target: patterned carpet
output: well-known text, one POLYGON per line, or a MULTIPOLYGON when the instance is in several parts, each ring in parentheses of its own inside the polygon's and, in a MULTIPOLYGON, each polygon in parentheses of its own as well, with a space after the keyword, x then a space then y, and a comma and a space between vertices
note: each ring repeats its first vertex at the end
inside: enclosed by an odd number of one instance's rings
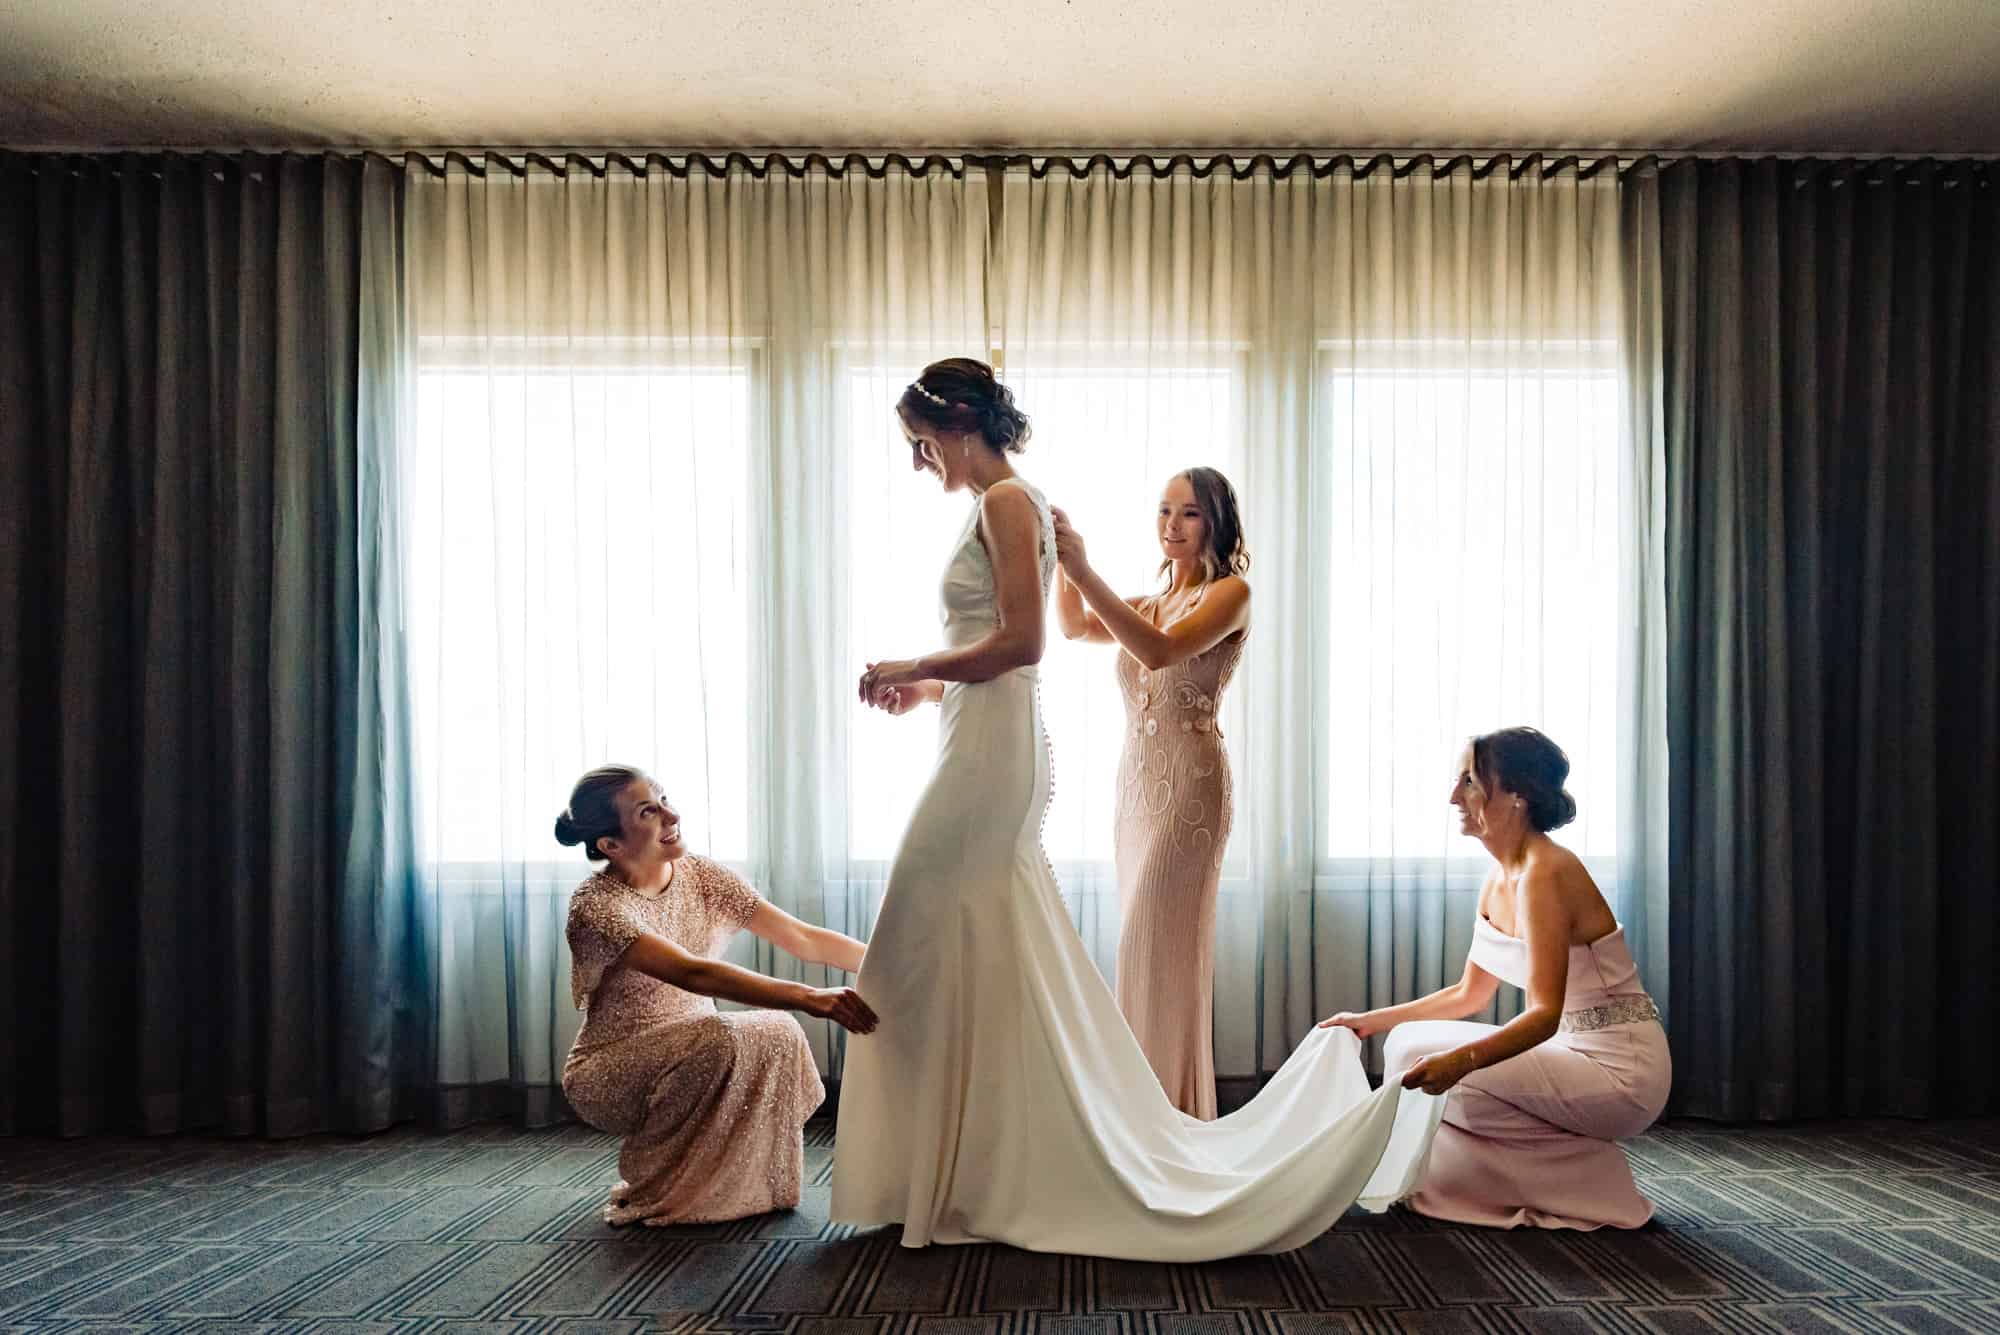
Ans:
POLYGON ((1405 1213, 1361 1217, 1290 1255, 1197 1266, 1152 1266, 1044 1256, 988 1247, 904 1252, 885 1231, 858 1235, 826 1222, 832 1127, 813 1124, 807 1203, 796 1213, 718 1227, 607 1230, 595 1215, 615 1162, 609 1139, 575 1126, 533 1133, 487 1126, 445 1136, 405 1130, 354 1141, 0 1140, 0 1329, 589 1331, 784 1332, 788 1335, 1327 1335, 1347 1331, 2000 1331, 2000 1123, 1850 1123, 1780 1130, 1678 1125, 1657 1130, 1633 1147, 1643 1186, 1662 1207, 1650 1229, 1620 1234, 1494 1233, 1440 1226, 1405 1213))

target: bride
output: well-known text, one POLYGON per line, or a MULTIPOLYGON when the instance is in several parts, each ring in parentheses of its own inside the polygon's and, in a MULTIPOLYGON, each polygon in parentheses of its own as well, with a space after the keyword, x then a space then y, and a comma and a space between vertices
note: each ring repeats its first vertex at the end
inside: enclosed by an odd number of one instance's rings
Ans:
POLYGON ((1371 1091, 1359 1060, 1358 1040, 1345 1029, 1314 1030, 1255 1100, 1236 1113, 1206 1124, 1172 1107, 1070 921, 1040 843, 1052 772, 1036 691, 1048 589, 1056 560, 1050 505, 1009 462, 1028 440, 1028 420, 983 362, 953 358, 927 367, 896 404, 916 470, 932 472, 947 493, 970 489, 976 498, 940 582, 947 649, 913 660, 868 663, 858 688, 863 701, 897 715, 931 702, 940 705, 939 757, 900 846, 856 989, 883 1018, 873 1035, 850 1038, 842 1084, 832 1206, 835 1220, 863 1226, 901 1223, 904 1246, 995 1240, 1026 1249, 1156 1261, 1192 1261, 1296 1247, 1325 1231, 1354 1202, 1381 1209, 1414 1188, 1442 1104, 1390 1081, 1371 1091))

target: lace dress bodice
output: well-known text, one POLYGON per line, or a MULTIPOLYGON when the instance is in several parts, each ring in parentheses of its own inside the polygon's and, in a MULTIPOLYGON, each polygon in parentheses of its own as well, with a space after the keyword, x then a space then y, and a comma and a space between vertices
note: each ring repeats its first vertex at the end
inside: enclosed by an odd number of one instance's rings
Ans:
MULTIPOLYGON (((1176 853, 1219 863, 1227 830, 1233 788, 1218 720, 1222 694, 1240 661, 1248 637, 1232 637, 1173 667, 1148 670, 1127 652, 1119 652, 1115 669, 1128 720, 1120 772, 1120 819, 1162 831, 1176 853)), ((1142 602, 1141 610, 1152 616, 1157 608, 1142 602)))
MULTIPOLYGON (((1204 652, 1170 667, 1149 671, 1128 653, 1120 651, 1116 665, 1117 678, 1126 703, 1129 729, 1134 737, 1158 737, 1164 729, 1167 735, 1161 743, 1171 742, 1175 733, 1221 735, 1217 718, 1223 692, 1241 659, 1247 636, 1228 637, 1204 652)), ((1154 608, 1142 603, 1142 610, 1152 616, 1154 608)))

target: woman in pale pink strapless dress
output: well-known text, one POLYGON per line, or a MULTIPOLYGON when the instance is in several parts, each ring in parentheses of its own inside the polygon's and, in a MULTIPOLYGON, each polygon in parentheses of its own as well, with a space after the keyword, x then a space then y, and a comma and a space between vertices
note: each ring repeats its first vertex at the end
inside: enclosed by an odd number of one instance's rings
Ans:
POLYGON ((1222 692, 1243 653, 1249 619, 1248 557, 1235 495, 1224 475, 1195 467, 1170 479, 1160 501, 1156 525, 1169 587, 1160 593, 1122 600, 1089 566, 1082 542, 1059 509, 1055 513, 1060 573, 1056 608, 1065 636, 1119 644, 1116 671, 1128 720, 1119 773, 1115 854, 1122 917, 1116 980, 1118 1004, 1173 1104, 1204 1121, 1217 1116, 1212 1026, 1215 917, 1222 861, 1233 818, 1231 773, 1218 719, 1222 692))
POLYGON ((1657 1010, 1641 984, 1621 927, 1578 858, 1546 834, 1574 817, 1575 803, 1563 788, 1569 762, 1555 743, 1533 729, 1515 728, 1474 739, 1461 759, 1451 801, 1460 810, 1463 832, 1479 838, 1498 863, 1482 887, 1472 946, 1461 982, 1405 1005, 1327 1019, 1364 1037, 1389 1030, 1384 1071, 1406 1086, 1449 1095, 1424 1175, 1407 1205, 1431 1217, 1491 1227, 1636 1228, 1651 1219, 1654 1206, 1639 1191, 1618 1140, 1640 1134, 1657 1119, 1668 1097, 1672 1062, 1657 1010), (1462 1018, 1487 1007, 1501 982, 1527 989, 1527 1009, 1503 1027, 1466 1022, 1462 1018))
POLYGON ((738 929, 750 931, 800 959, 857 972, 863 961, 863 945, 834 931, 805 925, 768 903, 729 868, 685 850, 676 813, 651 778, 627 766, 606 766, 583 776, 555 825, 556 839, 608 864, 574 891, 568 916, 573 1002, 587 1014, 561 1074, 564 1094, 583 1121, 621 1136, 620 1177, 603 1212, 606 1222, 658 1225, 729 1220, 798 1205, 802 1180, 802 1127, 824 1094, 805 1035, 785 1010, 801 1010, 864 1034, 875 1027, 875 1015, 851 988, 817 989, 747 971, 716 958, 738 929), (714 997, 769 1009, 718 1013, 714 997))

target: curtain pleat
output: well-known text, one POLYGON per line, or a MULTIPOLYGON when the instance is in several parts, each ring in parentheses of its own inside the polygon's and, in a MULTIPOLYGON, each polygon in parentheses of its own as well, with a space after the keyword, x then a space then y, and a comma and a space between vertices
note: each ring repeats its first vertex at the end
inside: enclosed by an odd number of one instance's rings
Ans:
MULTIPOLYGON (((26 1131, 222 1129, 280 1135, 386 1125, 393 1098, 357 1113, 336 1074, 361 1039, 337 998, 342 970, 366 966, 375 944, 341 928, 340 882, 364 875, 336 839, 353 814, 336 785, 352 742, 343 701, 374 666, 337 644, 356 618, 350 564, 360 536, 350 495, 357 466, 357 318, 394 279, 364 272, 358 227, 362 163, 336 157, 0 156, 0 305, 5 307, 0 424, 9 495, 26 500, 5 541, 5 691, 12 734, 0 794, 14 832, 0 877, 0 907, 10 925, 6 976, 17 1017, 0 1069, 0 1126, 26 1131)), ((376 989, 359 1009, 387 1004, 376 989)))
POLYGON ((1995 831, 1985 798, 2000 778, 1994 734, 2000 514, 2000 194, 1984 164, 1765 161, 1679 162, 1661 172, 1670 715, 1672 927, 1678 1108, 1728 1120, 1992 1112, 1997 1092, 1990 1062, 1964 1060, 2000 1019, 1990 960, 2000 942, 1995 831))

